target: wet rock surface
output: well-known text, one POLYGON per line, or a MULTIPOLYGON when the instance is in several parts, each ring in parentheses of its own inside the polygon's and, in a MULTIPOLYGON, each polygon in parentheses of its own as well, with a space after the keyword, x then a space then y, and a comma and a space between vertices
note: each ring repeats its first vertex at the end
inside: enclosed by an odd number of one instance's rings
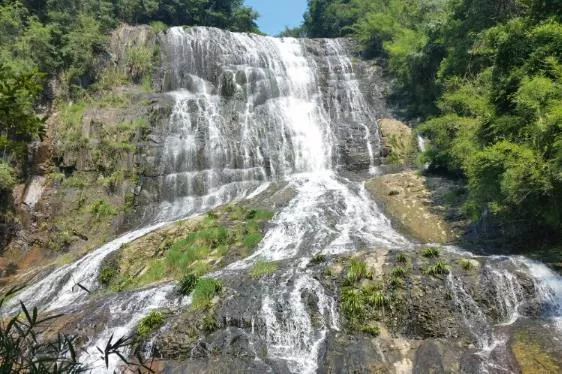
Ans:
POLYGON ((465 192, 461 185, 445 178, 419 175, 417 171, 411 170, 379 176, 368 180, 365 185, 367 189, 382 206, 387 214, 391 217, 396 225, 417 239, 423 242, 448 243, 459 239, 468 225, 467 220, 461 212, 461 206, 465 192))
MULTIPOLYGON (((366 253, 359 255, 329 258, 323 263, 309 267, 308 271, 327 286, 339 301, 338 308, 343 315, 341 328, 328 334, 319 355, 318 373, 356 372, 361 373, 379 372, 384 373, 408 372, 421 373, 481 373, 482 362, 476 338, 465 313, 466 301, 462 300, 455 289, 463 289, 482 313, 481 318, 491 326, 504 323, 516 309, 527 318, 536 318, 538 311, 525 308, 536 296, 532 281, 523 273, 516 273, 511 286, 517 294, 515 304, 506 312, 506 302, 501 300, 509 290, 498 295, 498 278, 492 279, 489 260, 481 257, 471 259, 476 265, 469 270, 462 268, 463 255, 442 251, 438 258, 448 263, 450 273, 432 276, 424 273, 424 269, 436 260, 425 258, 421 249, 416 252, 402 252, 392 251, 383 256, 366 253), (371 275, 356 286, 365 289, 369 284, 388 283, 397 264, 396 257, 402 254, 408 256, 405 275, 398 286, 387 285, 384 291, 390 300, 384 309, 364 315, 361 325, 374 323, 380 327, 377 337, 361 331, 349 324, 344 310, 341 289, 350 286, 346 278, 352 260, 366 262, 371 275)), ((267 328, 261 316, 261 298, 264 282, 240 273, 223 276, 224 290, 211 308, 204 310, 190 308, 169 318, 169 326, 156 334, 153 349, 159 361, 158 366, 169 372, 202 372, 231 369, 240 372, 256 372, 264 370, 282 373, 288 371, 278 362, 267 358, 267 328)), ((304 292, 300 297, 307 298, 308 312, 313 320, 318 301, 314 296, 304 292)), ((507 334, 513 342, 522 330, 521 326, 500 328, 497 334, 507 334)), ((494 269, 512 269, 509 259, 503 259, 493 264, 494 269)), ((517 371, 517 356, 503 363, 517 371)), ((559 352, 549 349, 555 363, 561 358, 559 352)))

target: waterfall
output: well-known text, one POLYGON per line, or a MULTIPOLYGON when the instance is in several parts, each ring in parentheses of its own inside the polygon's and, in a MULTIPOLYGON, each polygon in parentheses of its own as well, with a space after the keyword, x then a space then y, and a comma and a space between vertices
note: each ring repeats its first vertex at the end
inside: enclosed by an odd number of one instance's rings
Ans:
MULTIPOLYGON (((256 196, 265 190, 271 181, 284 181, 296 196, 274 216, 262 241, 252 255, 208 276, 223 277, 245 271, 258 260, 281 261, 280 269, 272 277, 257 281, 261 296, 259 314, 252 317, 252 335, 260 336, 267 344, 268 359, 281 362, 281 366, 294 373, 313 373, 319 369, 318 358, 328 333, 339 329, 339 317, 333 291, 325 289, 307 268, 310 259, 317 254, 341 254, 364 248, 374 249, 415 248, 414 244, 393 229, 390 221, 368 195, 362 182, 354 179, 340 170, 375 170, 381 140, 377 124, 380 115, 360 84, 360 73, 354 67, 348 42, 344 40, 281 39, 198 27, 188 28, 174 27, 159 36, 164 77, 162 94, 174 101, 168 123, 158 136, 161 146, 151 166, 156 171, 143 182, 143 192, 152 198, 143 209, 149 223, 106 244, 72 264, 61 267, 25 290, 6 305, 14 310, 20 299, 30 306, 38 305, 48 310, 77 310, 93 300, 80 286, 92 291, 98 289, 98 270, 104 258, 124 245, 171 222, 189 217, 225 203, 256 196), (304 301, 306 295, 314 295, 314 310, 304 301), (254 319, 261 328, 254 328, 254 319)), ((138 321, 152 309, 184 307, 190 302, 176 303, 171 283, 150 288, 106 297, 98 308, 108 310, 106 327, 88 342, 83 358, 87 362, 95 362, 96 350, 113 333, 127 335, 132 333, 138 321)), ((458 307, 480 350, 493 350, 498 341, 492 324, 456 275, 450 273, 448 281, 458 307)), ((494 266, 487 273, 496 280, 500 306, 506 323, 515 320, 521 299, 515 276, 494 266)), ((560 304, 560 279, 548 274, 539 264, 518 260, 535 278, 544 298, 560 304)), ((109 371, 117 369, 118 361, 113 361, 109 371)), ((105 372, 104 367, 93 367, 94 371, 105 372)))

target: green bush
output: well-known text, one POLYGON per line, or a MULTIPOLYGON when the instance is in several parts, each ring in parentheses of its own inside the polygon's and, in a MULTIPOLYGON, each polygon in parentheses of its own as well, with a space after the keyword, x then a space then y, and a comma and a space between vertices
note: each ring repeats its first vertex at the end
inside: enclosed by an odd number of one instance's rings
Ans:
POLYGON ((164 22, 160 21, 151 21, 150 24, 151 28, 157 33, 165 31, 168 27, 164 22))
POLYGON ((12 167, 6 163, 0 161, 0 191, 11 191, 16 182, 15 173, 12 167))
POLYGON ((117 214, 116 210, 104 200, 98 200, 90 205, 88 210, 93 215, 95 220, 101 220, 104 218, 115 215, 117 214))
POLYGON ((148 315, 143 318, 138 324, 136 328, 136 332, 139 337, 142 337, 152 333, 160 328, 164 325, 165 321, 164 317, 162 313, 158 311, 151 311, 148 315))
POLYGON ((112 281, 118 274, 118 270, 111 266, 106 266, 101 268, 98 277, 100 283, 104 286, 108 286, 112 281))
POLYGON ((254 278, 260 278, 267 275, 273 274, 278 269, 279 265, 277 262, 270 262, 262 260, 258 260, 252 267, 250 270, 249 274, 254 278))

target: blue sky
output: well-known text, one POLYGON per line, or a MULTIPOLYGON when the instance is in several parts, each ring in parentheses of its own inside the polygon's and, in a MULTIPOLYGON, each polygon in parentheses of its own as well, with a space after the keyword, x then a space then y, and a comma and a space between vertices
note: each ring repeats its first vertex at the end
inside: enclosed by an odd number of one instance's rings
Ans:
POLYGON ((303 19, 303 15, 306 9, 307 0, 245 0, 246 4, 252 7, 259 12, 261 16, 258 20, 258 23, 260 30, 270 35, 275 35, 284 30, 285 26, 293 27, 301 24, 303 19))

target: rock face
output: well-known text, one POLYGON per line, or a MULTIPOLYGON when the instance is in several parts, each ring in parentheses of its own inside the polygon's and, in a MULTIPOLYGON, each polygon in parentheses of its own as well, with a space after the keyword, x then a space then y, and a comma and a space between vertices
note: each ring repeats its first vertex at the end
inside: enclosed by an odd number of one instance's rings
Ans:
MULTIPOLYGON (((423 257, 424 249, 411 252, 364 253, 349 257, 335 257, 316 265, 309 265, 307 272, 318 278, 339 301, 342 318, 341 330, 329 332, 324 349, 320 354, 318 372, 327 373, 355 372, 360 373, 380 372, 385 373, 407 372, 422 373, 480 373, 487 364, 480 351, 493 341, 520 330, 516 327, 493 327, 510 319, 514 312, 534 318, 539 311, 531 307, 537 297, 533 282, 526 274, 517 272, 509 259, 489 260, 485 258, 471 258, 472 267, 466 267, 466 259, 453 252, 441 251, 436 258, 423 257), (361 314, 353 317, 346 312, 346 290, 351 288, 368 295, 371 285, 381 286, 386 298, 384 304, 372 307, 365 303, 361 314), (349 281, 350 268, 359 261, 367 264, 365 277, 349 281), (442 274, 429 275, 426 270, 437 261, 447 262, 447 270, 442 274), (362 331, 365 325, 377 325, 377 336, 362 331), (398 266, 406 270, 398 277, 395 270, 398 266), (362 318, 359 326, 351 318, 362 318)), ((221 372, 225 371, 250 372, 269 370, 285 372, 283 364, 267 357, 267 322, 260 317, 261 286, 255 279, 243 273, 223 278, 225 287, 212 306, 206 309, 190 308, 169 318, 170 324, 164 329, 145 339, 151 342, 159 367, 171 372, 221 372)), ((314 317, 320 299, 302 292, 301 298, 308 298, 308 312, 314 317)), ((502 365, 514 372, 518 372, 518 363, 507 353, 502 359, 502 365)), ((556 364, 562 358, 559 353, 545 355, 545 362, 556 364)), ((276 273, 265 276, 276 278, 276 273)))
POLYGON ((399 173, 383 175, 373 178, 366 182, 366 188, 381 204, 386 212, 394 221, 399 226, 414 237, 424 242, 445 243, 451 242, 459 238, 466 227, 466 221, 460 211, 460 204, 465 193, 463 188, 452 181, 438 177, 428 177, 420 175, 415 171, 405 171, 399 173))
POLYGON ((336 167, 351 170, 364 170, 379 162, 375 151, 378 147, 377 120, 384 108, 382 93, 364 85, 370 80, 380 80, 380 69, 349 57, 352 46, 348 40, 303 40, 267 38, 254 35, 234 34, 213 28, 173 28, 159 35, 157 43, 161 52, 161 69, 162 91, 174 99, 175 104, 166 127, 153 129, 151 138, 155 142, 154 157, 148 160, 141 190, 141 216, 147 219, 176 217, 241 196, 265 180, 280 180, 292 173, 336 167))
POLYGON ((415 154, 415 146, 414 137, 412 129, 403 123, 395 119, 384 118, 379 121, 382 142, 383 146, 381 150, 381 156, 385 158, 385 163, 396 164, 404 164, 411 161, 412 158, 415 154))

